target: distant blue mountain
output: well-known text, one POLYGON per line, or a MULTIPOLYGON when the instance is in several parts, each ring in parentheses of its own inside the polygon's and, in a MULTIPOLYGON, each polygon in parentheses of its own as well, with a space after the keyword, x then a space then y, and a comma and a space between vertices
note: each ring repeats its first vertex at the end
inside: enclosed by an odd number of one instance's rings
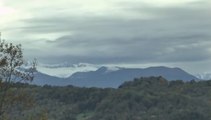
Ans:
POLYGON ((66 86, 67 84, 65 83, 68 83, 64 81, 67 81, 61 78, 48 75, 38 72, 35 74, 34 81, 33 79, 32 84, 40 85, 43 86, 41 85, 46 85, 61 86, 66 86))
POLYGON ((179 68, 158 67, 151 67, 143 69, 139 68, 120 68, 116 70, 111 70, 107 67, 102 67, 95 71, 85 72, 79 72, 75 73, 68 78, 60 78, 54 77, 40 73, 38 72, 35 77, 35 79, 32 84, 43 85, 47 84, 49 85, 64 86, 68 85, 72 85, 82 87, 96 87, 105 88, 107 87, 116 88, 120 85, 126 81, 129 81, 134 79, 135 78, 144 77, 157 76, 161 76, 167 79, 168 80, 182 80, 187 81, 195 79, 195 80, 198 79, 194 76, 190 74, 179 68))

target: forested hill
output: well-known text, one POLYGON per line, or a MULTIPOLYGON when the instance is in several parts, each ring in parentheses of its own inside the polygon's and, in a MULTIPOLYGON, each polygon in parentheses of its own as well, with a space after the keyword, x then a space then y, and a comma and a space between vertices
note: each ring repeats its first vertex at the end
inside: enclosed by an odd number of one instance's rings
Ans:
POLYGON ((44 116, 45 119, 54 120, 211 120, 211 81, 193 81, 185 82, 181 80, 173 81, 168 81, 161 77, 150 77, 146 78, 140 78, 133 81, 127 82, 123 84, 117 89, 112 89, 108 88, 104 89, 94 88, 82 88, 70 86, 65 87, 37 86, 19 85, 19 87, 23 87, 25 92, 26 91, 32 95, 34 100, 34 106, 22 112, 13 111, 12 117, 16 117, 16 120, 25 120, 34 119, 38 120, 41 119, 37 116, 44 116))

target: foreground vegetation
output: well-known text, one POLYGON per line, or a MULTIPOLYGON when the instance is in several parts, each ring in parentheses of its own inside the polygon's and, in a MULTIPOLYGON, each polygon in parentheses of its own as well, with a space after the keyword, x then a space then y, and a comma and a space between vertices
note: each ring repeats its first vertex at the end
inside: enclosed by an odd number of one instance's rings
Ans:
POLYGON ((180 80, 174 81, 168 81, 161 77, 150 77, 148 78, 140 78, 133 81, 127 82, 123 84, 117 89, 107 88, 108 89, 92 88, 81 88, 70 86, 62 87, 42 86, 44 87, 22 84, 15 84, 12 89, 19 88, 26 93, 30 93, 30 96, 33 97, 33 105, 20 112, 18 109, 15 109, 10 111, 8 119, 25 120, 211 120, 211 81, 197 81, 184 82, 180 80))

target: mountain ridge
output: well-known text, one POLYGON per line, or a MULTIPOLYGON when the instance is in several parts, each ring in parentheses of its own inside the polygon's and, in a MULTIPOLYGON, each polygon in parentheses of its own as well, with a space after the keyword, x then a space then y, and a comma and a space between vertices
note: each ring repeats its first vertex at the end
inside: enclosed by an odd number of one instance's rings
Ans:
POLYGON ((109 71, 109 67, 101 66, 103 67, 101 67, 94 71, 80 72, 73 73, 70 77, 64 78, 55 77, 51 76, 41 73, 38 72, 35 77, 35 82, 33 82, 33 84, 44 85, 44 84, 56 86, 63 86, 72 85, 80 87, 92 87, 107 88, 111 87, 112 88, 116 88, 120 85, 126 81, 130 81, 134 79, 135 78, 144 77, 157 76, 161 76, 169 80, 182 80, 187 81, 195 79, 195 80, 198 79, 194 76, 188 73, 180 68, 171 68, 163 66, 144 68, 127 68, 115 67, 117 68, 112 70, 110 69, 109 71))

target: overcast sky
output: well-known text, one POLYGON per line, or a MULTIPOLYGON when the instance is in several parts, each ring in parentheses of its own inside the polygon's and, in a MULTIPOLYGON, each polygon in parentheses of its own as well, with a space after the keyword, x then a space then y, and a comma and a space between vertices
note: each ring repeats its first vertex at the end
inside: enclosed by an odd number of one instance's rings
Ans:
POLYGON ((153 66, 158 65, 174 67, 180 67, 192 73, 196 73, 211 72, 211 0, 53 0, 0 0, 0 30, 7 41, 11 41, 16 44, 20 43, 23 45, 24 55, 27 59, 37 58, 40 63, 59 63, 64 62, 77 63, 108 64, 115 64, 139 66, 153 66))

